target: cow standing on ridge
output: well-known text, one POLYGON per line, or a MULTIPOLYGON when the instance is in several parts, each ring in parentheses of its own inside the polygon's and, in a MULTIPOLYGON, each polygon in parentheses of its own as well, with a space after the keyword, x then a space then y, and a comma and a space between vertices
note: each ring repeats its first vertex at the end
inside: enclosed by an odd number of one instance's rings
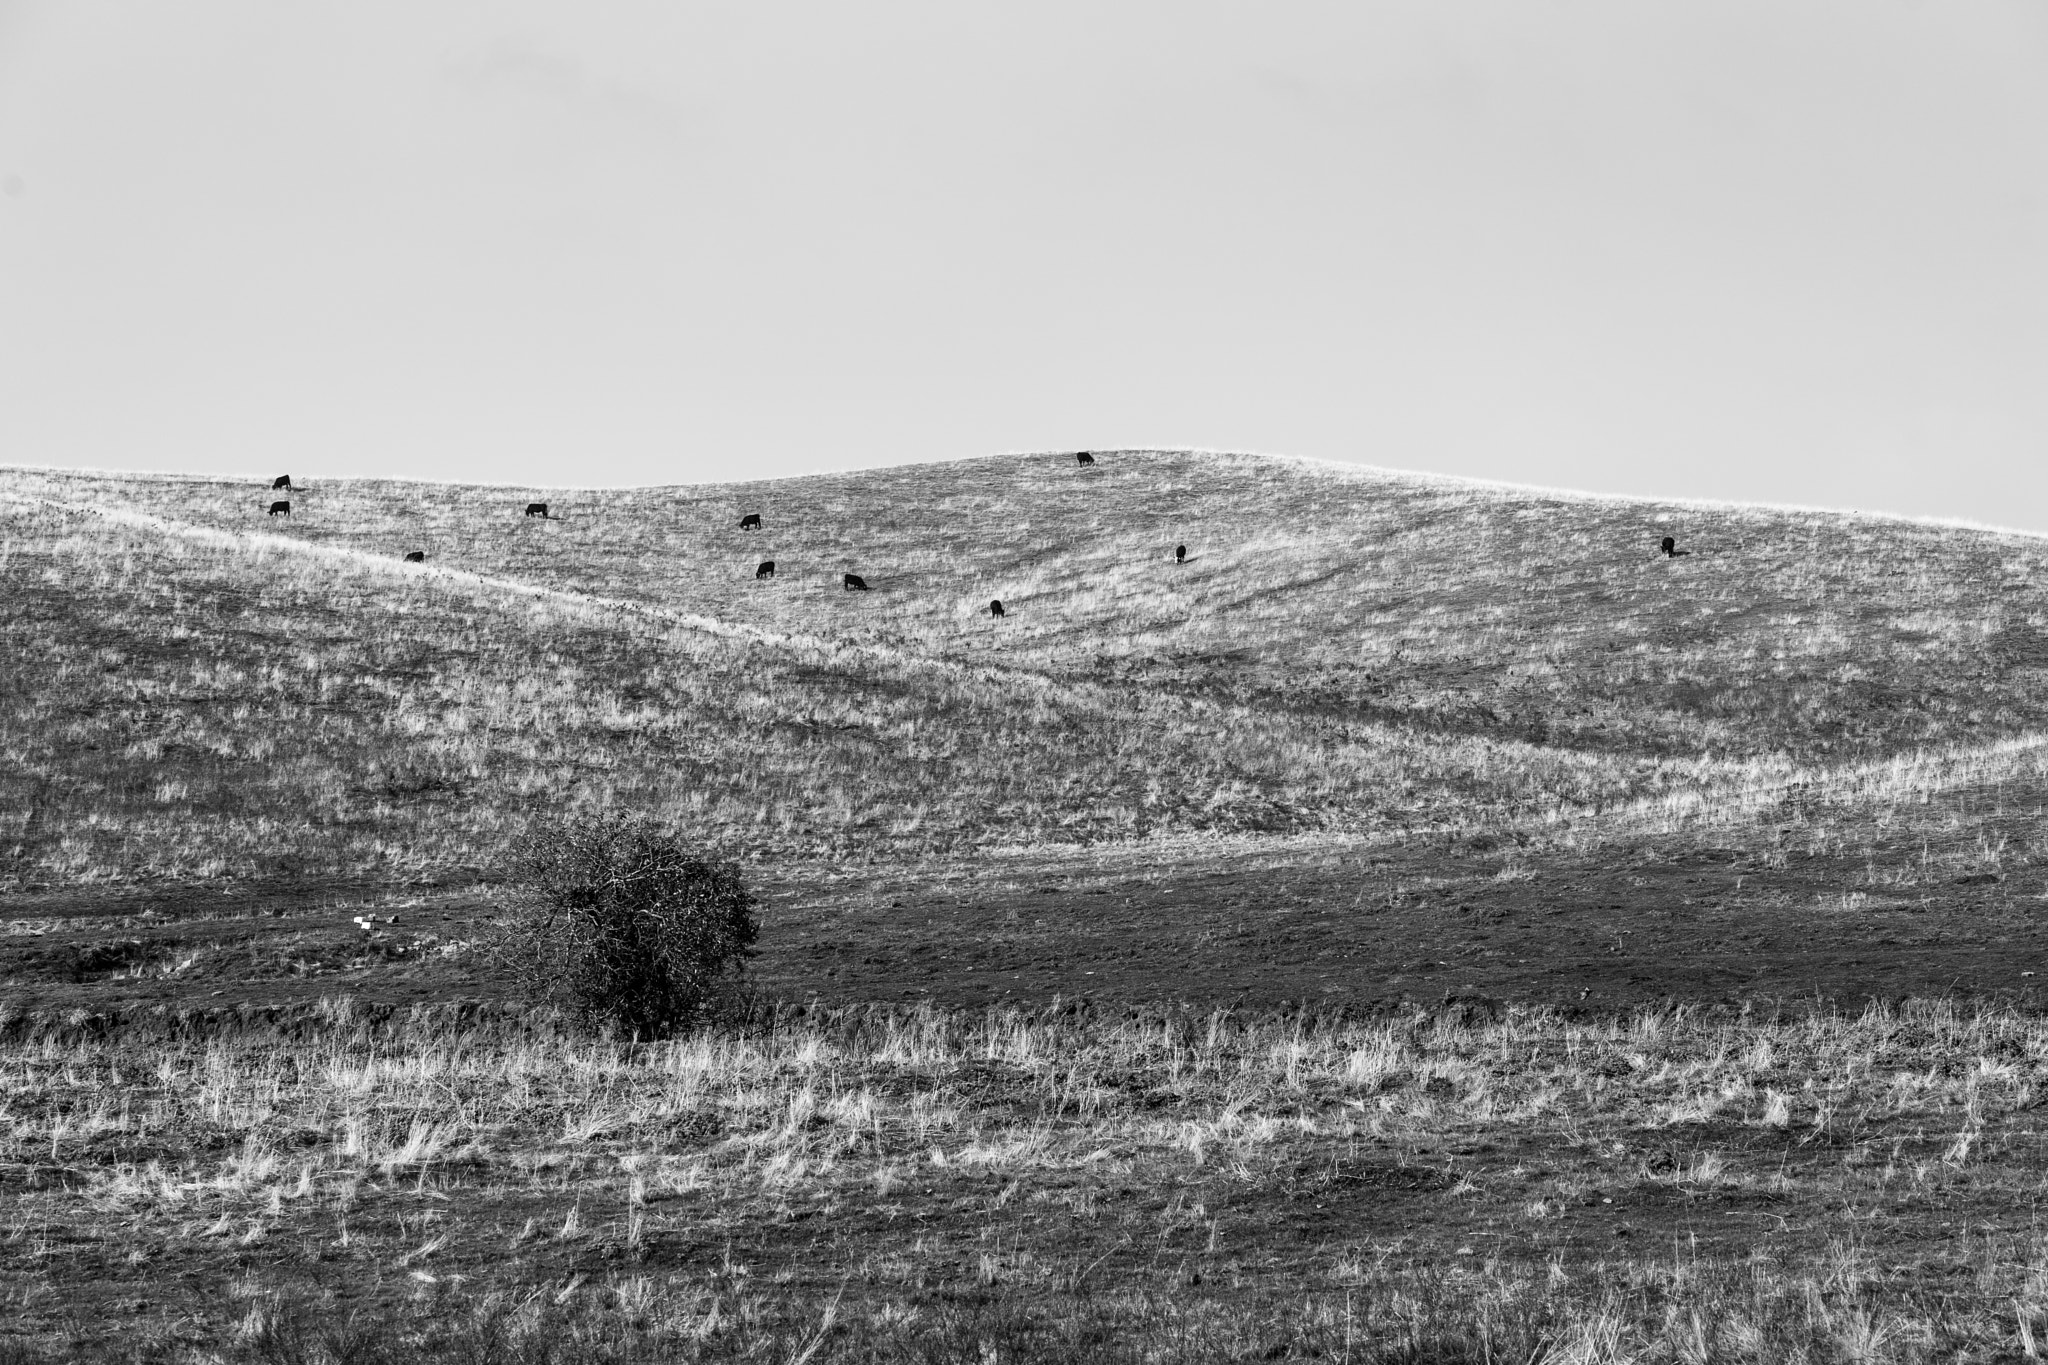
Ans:
POLYGON ((529 518, 537 516, 547 520, 550 516, 548 503, 543 502, 531 502, 526 507, 524 515, 529 518))
POLYGON ((283 490, 290 491, 292 487, 290 475, 280 475, 275 478, 271 486, 273 490, 283 490))

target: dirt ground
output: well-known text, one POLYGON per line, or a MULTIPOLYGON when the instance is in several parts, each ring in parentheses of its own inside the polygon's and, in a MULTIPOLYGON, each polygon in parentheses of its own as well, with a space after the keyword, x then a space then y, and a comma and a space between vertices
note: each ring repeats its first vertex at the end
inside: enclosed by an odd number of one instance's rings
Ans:
MULTIPOLYGON (((1020 867, 1012 861, 837 877, 827 870, 756 880, 763 933, 751 975, 768 996, 833 1004, 918 1001, 954 1006, 1077 1000, 1269 1008, 1286 1004, 1371 1010, 1455 998, 1603 1011, 1648 1002, 1826 1001, 1850 1009, 1866 1000, 1949 995, 2033 1001, 2048 978, 2048 887, 2037 870, 1946 877, 1890 895, 1867 888, 1865 857, 1766 856, 1650 840, 1582 855, 1528 855, 1468 844, 1404 846, 1168 864, 1020 867)), ((269 1004, 340 994, 392 1002, 505 997, 515 988, 467 945, 487 938, 503 892, 488 886, 405 888, 281 882, 266 885, 24 894, 0 899, 0 987, 16 1009, 111 1008, 130 1003, 269 1004)))
POLYGON ((1120 1001, 1175 1000, 1265 1008, 1286 1003, 1377 1007, 1455 997, 1607 1009, 1664 999, 1709 1003, 1800 997, 1851 1003, 1870 997, 2029 993, 2048 946, 2048 929, 2033 908, 2043 887, 1988 879, 1877 907, 1827 911, 1816 906, 1852 885, 1859 868, 1812 858, 1766 869, 1728 851, 1665 860, 1653 849, 1548 862, 1529 879, 1499 880, 1497 856, 1397 849, 1305 866, 1219 869, 1177 876, 1171 870, 1091 885, 1055 882, 991 893, 871 889, 858 902, 804 898, 777 914, 760 967, 764 986, 839 1002, 915 994, 958 1005, 1068 995, 1120 1001))
MULTIPOLYGON (((1179 1305, 1232 1304, 1324 1286, 1348 1256, 1537 1278, 1565 1265, 1588 1286, 1628 1265, 1804 1266, 1840 1253, 1842 1236, 1941 1313, 1977 1311, 1976 1275, 2025 1276, 2038 1240, 2034 1210, 2013 1191, 2036 1185, 2048 1152, 2022 1110, 1986 1130, 1987 1175, 1950 1167, 1951 1128, 1918 1117, 1773 1127, 1734 1117, 1560 1137, 1542 1122, 1455 1120, 1366 1142, 1344 1134, 1355 1113, 1335 1098, 1301 1101, 1302 1133, 1250 1164, 1198 1167, 1119 1149, 1017 1182, 993 1169, 909 1167, 907 1182, 880 1195, 772 1190, 717 1200, 650 1196, 629 1247, 621 1152, 710 1152, 727 1133, 683 1127, 554 1144, 546 1170, 444 1166, 367 1183, 341 1219, 323 1205, 270 1229, 214 1238, 203 1217, 123 1228, 76 1210, 97 1171, 228 1159, 236 1147, 159 1149, 111 1134, 55 1163, 0 1168, 0 1195, 41 1230, 0 1248, 24 1289, 12 1305, 39 1338, 100 1349, 133 1321, 181 1342, 224 1340, 251 1311, 236 1286, 264 1286, 319 1303, 323 1321, 370 1320, 402 1309, 432 1319, 479 1285, 593 1305, 634 1277, 719 1292, 771 1285, 779 1303, 817 1305, 849 1292, 945 1305, 1000 1300, 1013 1280, 1079 1313, 1092 1284, 1179 1305), (1906 1189, 1841 1184, 1866 1166, 1932 1172, 1906 1189), (1693 1179, 1704 1152, 1743 1179, 1693 1179), (1803 1192, 1842 1187, 1824 1215, 1803 1192)), ((1594 1017, 1655 1000, 1756 1007, 1764 1015, 1906 997, 1992 997, 2035 1008, 2045 950, 2038 871, 1953 875, 1884 897, 1869 890, 1869 859, 1765 855, 1647 840, 1582 855, 1440 842, 1211 859, 1204 865, 1001 862, 832 878, 827 869, 756 881, 764 930, 752 977, 766 996, 831 1005, 1086 1003, 1114 1018, 1123 1009, 1385 1011, 1407 1006, 1540 1004, 1594 1017)), ((285 883, 27 895, 0 900, 0 1002, 46 1020, 141 1005, 252 1016, 330 996, 391 1005, 510 998, 515 987, 474 950, 503 901, 499 887, 285 883)), ((986 1122, 1027 1123, 1044 1101, 1020 1069, 974 1066, 947 1077, 942 1093, 986 1122)), ((1136 1072, 1104 1103, 1140 1116, 1186 1113, 1136 1072)), ((1401 1103, 1437 1103, 1434 1080, 1403 1080, 1401 1103)), ((929 1077, 864 1078, 862 1084, 929 1087, 929 1077)))

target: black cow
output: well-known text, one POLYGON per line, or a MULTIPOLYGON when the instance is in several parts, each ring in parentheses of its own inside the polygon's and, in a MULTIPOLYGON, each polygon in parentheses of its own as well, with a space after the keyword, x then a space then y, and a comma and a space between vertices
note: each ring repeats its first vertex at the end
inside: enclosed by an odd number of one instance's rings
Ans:
POLYGON ((424 551, 415 550, 406 554, 404 557, 405 562, 412 563, 423 563, 426 558, 424 551))
POLYGON ((762 525, 762 519, 760 514, 745 514, 739 524, 739 529, 759 529, 762 525))
POLYGON ((273 490, 281 489, 289 491, 292 487, 290 475, 280 475, 273 480, 272 487, 273 490))
POLYGON ((772 579, 775 574, 775 561, 763 561, 756 569, 756 579, 772 579))
POLYGON ((843 576, 844 589, 851 591, 869 591, 869 586, 860 575, 850 573, 843 576))
POLYGON ((549 508, 546 502, 532 502, 527 505, 524 516, 531 517, 538 516, 544 519, 549 518, 549 508))
POLYGON ((1001 618, 1005 616, 1005 610, 1003 604, 1000 600, 992 600, 990 604, 990 611, 992 616, 996 618, 1001 618))
POLYGON ((1082 466, 1091 466, 1095 464, 1095 460, 1092 454, 1086 451, 1077 453, 1077 463, 1082 466))
POLYGON ((291 516, 291 503, 287 500, 278 500, 271 503, 268 508, 268 516, 275 516, 281 514, 291 516))
POLYGON ((1187 547, 1183 544, 1176 546, 1175 553, 1175 559, 1177 564, 1184 564, 1187 557, 1187 547))
POLYGON ((1673 537, 1667 536, 1662 539, 1660 546, 1661 552, 1667 557, 1678 557, 1690 554, 1690 550, 1681 550, 1676 547, 1676 543, 1673 537))

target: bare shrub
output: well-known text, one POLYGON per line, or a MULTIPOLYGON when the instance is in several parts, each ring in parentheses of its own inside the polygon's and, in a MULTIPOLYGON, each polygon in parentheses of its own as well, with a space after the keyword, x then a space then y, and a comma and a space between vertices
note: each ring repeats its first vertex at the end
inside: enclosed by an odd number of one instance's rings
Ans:
POLYGON ((682 838, 643 818, 598 816, 536 826, 518 843, 513 860, 514 879, 520 890, 501 947, 527 987, 591 1024, 608 1024, 639 1038, 656 1038, 690 1028, 721 1002, 733 998, 758 929, 738 866, 691 849, 682 838))

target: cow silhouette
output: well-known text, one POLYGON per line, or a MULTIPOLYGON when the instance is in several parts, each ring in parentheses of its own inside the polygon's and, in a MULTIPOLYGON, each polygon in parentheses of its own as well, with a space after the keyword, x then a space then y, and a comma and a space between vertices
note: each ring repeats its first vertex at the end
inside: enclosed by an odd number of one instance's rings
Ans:
POLYGON ((1678 557, 1690 554, 1690 550, 1683 550, 1676 548, 1675 538, 1667 536, 1661 540, 1660 549, 1666 558, 1678 557))
POLYGON ((1086 451, 1077 453, 1077 463, 1082 466, 1091 466, 1095 464, 1095 460, 1092 454, 1086 451))
POLYGON ((291 516, 291 503, 287 500, 278 500, 269 504, 268 511, 269 516, 283 515, 291 516))
POLYGON ((544 519, 550 518, 548 503, 542 502, 532 502, 527 505, 524 516, 531 517, 538 516, 544 519))
POLYGON ((290 475, 280 475, 274 479, 271 486, 273 490, 283 489, 289 491, 292 487, 290 475))
POLYGON ((744 514, 739 524, 739 529, 759 529, 762 525, 762 519, 760 514, 744 514))
POLYGON ((772 579, 775 574, 775 562, 771 560, 760 563, 756 571, 756 579, 772 579))
POLYGON ((415 550, 407 553, 404 557, 405 562, 412 563, 421 563, 425 561, 426 557, 424 551, 415 550))
POLYGON ((1005 610, 1003 604, 1000 600, 992 600, 990 604, 990 610, 992 617, 1001 618, 1005 616, 1005 610))
POLYGON ((869 591, 869 586, 860 575, 848 573, 844 575, 843 581, 845 589, 851 591, 869 591))
POLYGON ((1187 547, 1183 544, 1176 546, 1175 553, 1175 560, 1177 564, 1184 564, 1187 557, 1187 547))

